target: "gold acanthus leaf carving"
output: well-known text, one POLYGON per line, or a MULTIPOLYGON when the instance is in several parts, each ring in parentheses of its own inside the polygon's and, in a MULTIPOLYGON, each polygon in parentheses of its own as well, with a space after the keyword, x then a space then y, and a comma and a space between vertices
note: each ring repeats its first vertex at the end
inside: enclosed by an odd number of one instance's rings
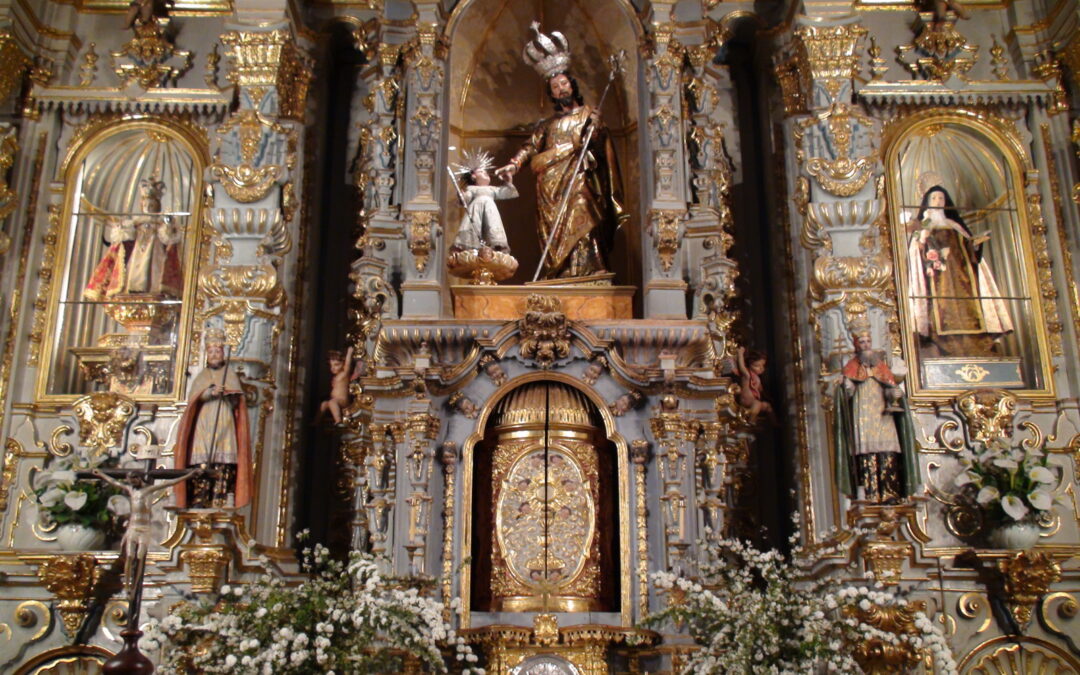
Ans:
POLYGON ((221 42, 228 49, 227 56, 233 65, 226 78, 241 87, 251 89, 257 104, 271 87, 277 90, 280 114, 282 118, 298 120, 302 119, 312 72, 307 55, 296 43, 288 30, 246 32, 230 31, 221 35, 221 42))
POLYGON ((159 22, 149 22, 135 26, 135 37, 123 45, 120 50, 111 52, 115 74, 126 84, 135 82, 144 89, 160 87, 178 78, 192 66, 192 52, 177 49, 167 38, 163 28, 159 22))
POLYGON ((870 157, 851 158, 841 157, 834 160, 830 160, 822 158, 810 158, 806 164, 806 170, 809 175, 815 178, 824 190, 833 195, 841 197, 851 197, 860 191, 866 184, 873 174, 875 160, 870 157))
POLYGON ((1061 579, 1061 565, 1044 552, 1020 551, 1005 559, 997 562, 1004 579, 1004 591, 1015 619, 1024 629, 1030 621, 1034 606, 1042 596, 1049 592, 1050 586, 1061 579))
POLYGON ((126 426, 135 413, 136 407, 135 401, 124 395, 113 392, 98 392, 77 399, 73 404, 73 411, 79 422, 80 445, 91 449, 93 456, 99 456, 107 453, 109 448, 114 448, 120 445, 126 426))
POLYGON ((811 77, 815 80, 848 80, 857 73, 860 54, 859 42, 868 32, 866 28, 854 23, 835 26, 820 26, 808 25, 800 26, 795 32, 797 47, 809 68, 811 77))
POLYGON ((2 30, 0 34, 0 100, 7 100, 21 85, 23 77, 30 65, 31 61, 22 51, 13 35, 7 30, 2 30))
POLYGON ((568 356, 570 349, 570 337, 569 322, 562 310, 561 302, 557 297, 534 294, 528 297, 525 316, 517 321, 520 334, 519 352, 523 358, 535 360, 541 368, 549 368, 555 360, 568 356))
POLYGON ((233 199, 241 203, 250 203, 264 199, 283 173, 283 168, 279 165, 269 165, 257 167, 247 164, 232 166, 221 164, 212 164, 209 168, 212 176, 221 182, 227 194, 233 199))
POLYGON ((963 417, 970 440, 984 443, 1011 435, 1013 422, 1017 407, 1017 399, 1015 395, 1005 390, 997 389, 980 389, 967 392, 956 399, 955 406, 963 417))
POLYGON ((412 213, 410 224, 408 246, 415 259, 415 267, 418 273, 422 273, 426 271, 429 259, 435 245, 434 241, 438 226, 438 217, 435 212, 427 211, 421 211, 412 213))
POLYGON ((39 566, 38 575, 46 589, 57 597, 59 612, 68 635, 74 637, 80 628, 88 608, 90 598, 101 571, 94 556, 87 554, 53 556, 48 558, 39 566))
POLYGON ((893 272, 892 262, 888 256, 879 254, 874 256, 851 257, 831 256, 820 257, 814 261, 814 272, 810 287, 811 298, 819 301, 829 292, 856 288, 883 291, 889 287, 893 272))
POLYGON ((670 271, 680 246, 680 222, 684 215, 682 211, 664 210, 650 210, 650 217, 651 224, 650 229, 661 264, 665 272, 670 271))
POLYGON ((246 265, 218 266, 200 275, 199 281, 200 289, 211 299, 232 298, 261 299, 269 307, 276 307, 285 300, 285 291, 280 282, 277 269, 272 265, 246 265))
MULTIPOLYGON (((0 139, 0 221, 12 214, 17 206, 17 194, 10 188, 7 175, 9 170, 13 164, 18 148, 15 128, 9 128, 0 139)), ((4 254, 5 250, 0 250, 0 254, 4 254)))

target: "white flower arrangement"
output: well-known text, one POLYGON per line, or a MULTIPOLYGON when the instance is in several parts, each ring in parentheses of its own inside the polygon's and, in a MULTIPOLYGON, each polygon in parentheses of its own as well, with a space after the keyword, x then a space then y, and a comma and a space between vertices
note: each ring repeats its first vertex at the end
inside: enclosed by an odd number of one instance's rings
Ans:
POLYGON ((442 619, 443 605, 407 583, 383 578, 373 557, 359 552, 351 553, 347 563, 330 559, 327 548, 317 545, 304 551, 301 567, 310 577, 297 586, 265 574, 255 583, 221 587, 219 600, 215 604, 183 605, 163 619, 150 621, 139 647, 149 654, 159 653, 158 673, 227 673, 241 675, 283 675, 400 672, 402 655, 414 656, 431 672, 483 675, 484 670, 476 667, 477 655, 442 619), (449 666, 443 653, 452 653, 449 666))
POLYGON ((799 674, 817 672, 863 673, 853 654, 856 648, 875 638, 889 645, 910 647, 915 653, 930 652, 938 675, 952 675, 958 671, 953 654, 940 629, 922 612, 914 612, 915 634, 897 634, 881 630, 861 619, 864 613, 875 607, 909 607, 904 596, 863 585, 854 586, 835 579, 809 579, 807 572, 830 551, 811 556, 793 544, 794 549, 791 563, 775 550, 761 551, 742 541, 730 539, 698 544, 704 555, 699 581, 661 571, 651 575, 655 585, 669 596, 668 608, 646 618, 645 626, 655 627, 670 621, 678 627, 685 625, 700 649, 691 655, 682 672, 686 674, 767 673, 799 674))
POLYGON ((77 470, 94 467, 76 465, 67 460, 58 460, 51 470, 42 471, 34 478, 34 491, 39 505, 38 516, 47 524, 65 525, 75 524, 100 530, 107 533, 119 525, 119 519, 131 511, 126 497, 115 488, 97 479, 81 480, 77 478, 77 470))
POLYGON ((975 443, 974 449, 966 448, 957 455, 962 469, 954 481, 955 486, 962 488, 961 498, 986 512, 992 520, 1001 524, 1016 522, 1034 522, 1041 513, 1052 511, 1055 501, 1061 501, 1063 496, 1054 497, 1055 486, 1060 481, 1049 466, 1046 451, 1036 447, 1013 447, 1004 439, 998 438, 985 443, 975 443))

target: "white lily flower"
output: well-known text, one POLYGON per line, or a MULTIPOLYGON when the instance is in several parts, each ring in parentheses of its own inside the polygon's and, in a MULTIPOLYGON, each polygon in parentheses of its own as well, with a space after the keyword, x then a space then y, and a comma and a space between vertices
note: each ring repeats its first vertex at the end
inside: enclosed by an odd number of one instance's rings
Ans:
POLYGON ((981 485, 981 476, 973 471, 969 470, 965 470, 956 476, 954 480, 954 484, 959 487, 969 484, 974 483, 977 485, 981 485))
POLYGON ((992 463, 995 466, 1012 470, 1019 468, 1019 464, 1014 460, 1006 458, 995 459, 992 463))
POLYGON ((1002 508, 1012 519, 1018 521, 1024 518, 1028 512, 1028 508, 1023 504, 1022 500, 1014 495, 1006 495, 1001 501, 1002 508))
POLYGON ((88 496, 85 492, 77 491, 70 491, 64 497, 64 503, 74 511, 79 511, 86 503, 88 496))
POLYGON ((57 487, 53 487, 43 493, 39 498, 39 502, 46 507, 52 507, 63 498, 66 493, 67 492, 57 487))
POLYGON ((1031 479, 1037 482, 1047 484, 1052 484, 1056 482, 1053 472, 1046 467, 1042 466, 1034 466, 1029 472, 1031 479))
POLYGON ((984 486, 979 492, 976 498, 977 503, 983 506, 985 506, 996 501, 1000 498, 1000 492, 995 486, 984 486))
POLYGON ((1041 489, 1037 489, 1028 494, 1028 502, 1037 509, 1045 511, 1051 509, 1053 504, 1053 499, 1050 493, 1041 489))
POLYGON ((115 514, 119 516, 124 516, 130 514, 131 510, 130 500, 125 495, 116 494, 108 498, 107 505, 107 509, 115 514))

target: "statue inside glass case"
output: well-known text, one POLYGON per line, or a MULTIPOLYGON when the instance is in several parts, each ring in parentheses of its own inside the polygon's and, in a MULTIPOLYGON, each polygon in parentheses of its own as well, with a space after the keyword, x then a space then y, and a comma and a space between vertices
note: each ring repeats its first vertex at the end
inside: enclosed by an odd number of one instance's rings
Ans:
POLYGON ((946 189, 940 185, 933 185, 924 191, 909 243, 909 269, 912 317, 921 343, 941 356, 988 356, 994 354, 997 340, 1013 330, 1013 323, 988 261, 983 254, 983 247, 990 238, 989 232, 976 235, 965 224, 946 189))
POLYGON ((83 299, 93 301, 106 300, 121 296, 148 296, 152 298, 179 298, 183 285, 182 267, 180 251, 182 232, 172 218, 162 214, 162 200, 167 186, 156 173, 139 181, 139 190, 141 214, 107 218, 104 239, 108 249, 94 270, 83 292, 83 299))

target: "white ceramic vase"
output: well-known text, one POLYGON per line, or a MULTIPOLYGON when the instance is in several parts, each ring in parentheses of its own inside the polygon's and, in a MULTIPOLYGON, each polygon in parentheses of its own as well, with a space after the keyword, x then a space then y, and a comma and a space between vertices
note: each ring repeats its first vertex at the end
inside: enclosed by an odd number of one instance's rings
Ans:
POLYGON ((1031 549, 1039 542, 1040 528, 1035 522, 1019 521, 999 526, 991 530, 989 539, 993 547, 1002 549, 1019 550, 1031 549))
POLYGON ((87 551, 103 549, 106 539, 105 533, 98 529, 74 523, 62 525, 57 529, 57 543, 62 551, 87 551))

